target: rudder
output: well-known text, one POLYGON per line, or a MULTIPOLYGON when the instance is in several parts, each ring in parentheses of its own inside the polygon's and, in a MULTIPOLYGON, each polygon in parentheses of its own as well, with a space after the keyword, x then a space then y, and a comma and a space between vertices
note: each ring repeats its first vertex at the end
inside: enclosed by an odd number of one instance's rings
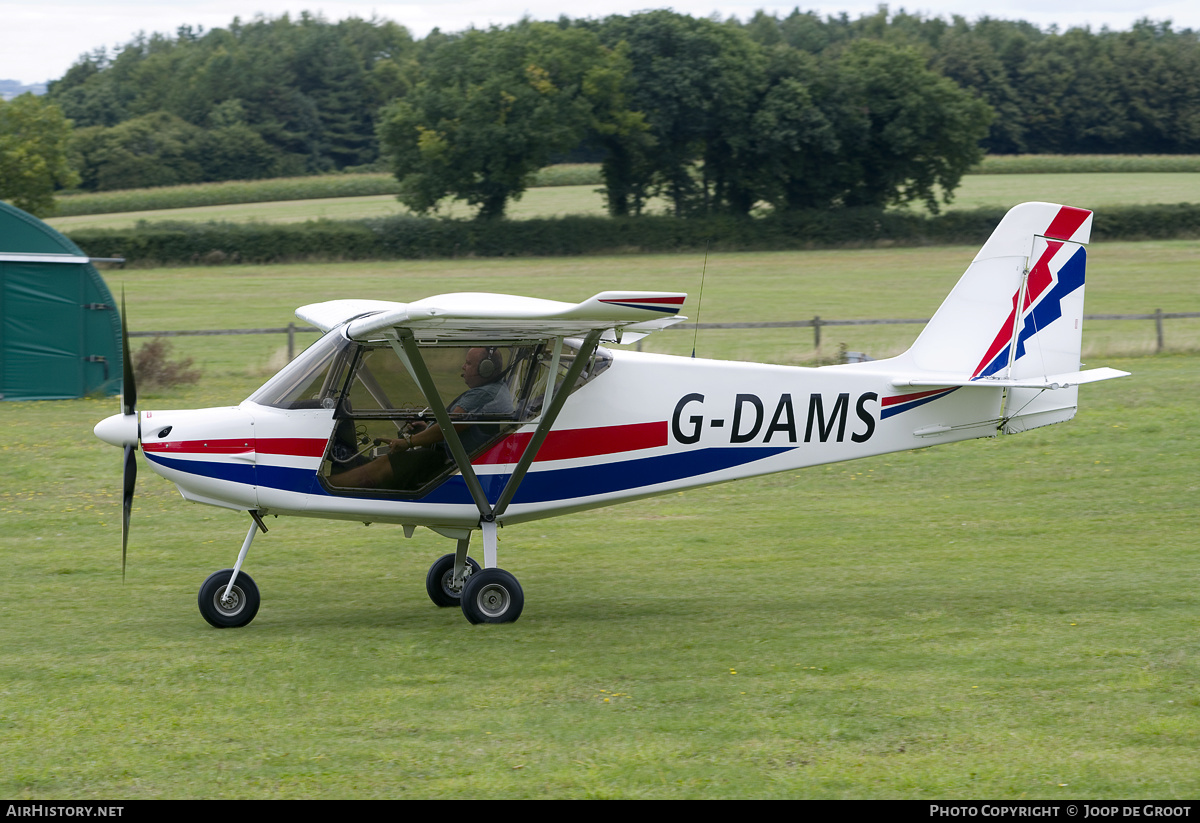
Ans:
MULTIPOLYGON (((985 385, 993 381, 1021 381, 1077 373, 1080 367, 1086 262, 1085 244, 1091 239, 1092 211, 1049 203, 1034 202, 1018 205, 1008 212, 940 308, 904 357, 918 373, 947 375, 985 385)), ((1006 387, 1001 418, 1004 432, 1015 432, 1072 418, 1077 405, 1077 388, 1072 386, 1054 390, 1006 387)))

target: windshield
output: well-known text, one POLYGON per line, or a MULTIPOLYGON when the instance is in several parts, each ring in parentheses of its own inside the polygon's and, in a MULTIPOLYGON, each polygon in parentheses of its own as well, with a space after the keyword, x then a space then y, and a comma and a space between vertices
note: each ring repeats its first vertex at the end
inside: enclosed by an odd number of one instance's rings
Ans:
POLYGON ((261 405, 287 409, 316 408, 334 408, 337 404, 347 368, 356 346, 342 335, 339 329, 326 334, 285 367, 252 395, 249 400, 261 405))

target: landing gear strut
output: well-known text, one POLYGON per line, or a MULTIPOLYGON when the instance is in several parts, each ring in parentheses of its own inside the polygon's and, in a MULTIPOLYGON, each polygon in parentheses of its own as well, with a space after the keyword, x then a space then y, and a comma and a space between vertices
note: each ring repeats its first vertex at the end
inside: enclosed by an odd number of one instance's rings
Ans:
POLYGON ((494 521, 482 521, 482 527, 485 569, 467 555, 471 533, 459 539, 456 553, 445 555, 434 562, 427 575, 426 586, 431 600, 438 606, 460 606, 466 619, 473 624, 486 623, 509 623, 517 620, 523 610, 524 596, 520 585, 512 574, 496 567, 497 543, 497 527, 494 521))
POLYGON ((265 533, 267 529, 258 511, 250 510, 253 520, 233 568, 215 572, 204 581, 198 593, 199 610, 206 621, 216 628, 237 628, 249 624, 257 614, 260 604, 259 590, 252 578, 240 570, 256 533, 260 530, 265 533))
POLYGON ((459 606, 466 581, 482 569, 473 558, 466 558, 463 570, 463 578, 456 583, 454 574, 456 554, 452 553, 443 556, 433 563, 428 572, 426 580, 427 593, 434 604, 440 607, 459 606))

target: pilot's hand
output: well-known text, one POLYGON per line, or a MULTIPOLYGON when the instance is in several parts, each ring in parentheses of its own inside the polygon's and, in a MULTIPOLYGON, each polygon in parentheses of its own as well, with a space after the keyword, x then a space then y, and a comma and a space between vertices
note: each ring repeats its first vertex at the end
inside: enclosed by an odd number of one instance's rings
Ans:
POLYGON ((387 443, 392 451, 395 452, 403 451, 411 447, 411 444, 405 439, 388 439, 376 438, 374 442, 377 445, 381 445, 387 443))
POLYGON ((401 427, 401 434, 418 434, 425 431, 426 428, 431 426, 423 420, 410 420, 401 427))

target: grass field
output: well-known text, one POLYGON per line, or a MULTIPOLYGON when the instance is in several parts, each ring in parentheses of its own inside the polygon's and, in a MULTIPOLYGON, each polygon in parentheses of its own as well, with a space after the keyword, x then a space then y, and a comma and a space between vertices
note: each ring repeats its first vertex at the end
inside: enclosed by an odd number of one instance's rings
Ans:
MULTIPOLYGON (((429 563, 453 544, 431 533, 298 519, 271 521, 246 563, 264 594, 256 622, 239 631, 213 631, 196 612, 195 591, 208 572, 231 565, 248 523, 244 515, 183 503, 171 486, 142 467, 135 504, 128 581, 120 583, 120 452, 92 438, 91 425, 117 409, 115 399, 0 404, 0 544, 10 565, 0 589, 0 795, 11 798, 580 797, 1195 798, 1200 792, 1194 754, 1200 742, 1196 431, 1198 353, 1089 361, 1133 371, 1133 377, 1083 388, 1076 421, 1019 435, 782 474, 503 530, 500 561, 522 581, 528 602, 519 623, 476 627, 428 602, 422 584, 429 563)), ((577 300, 601 289, 632 286, 688 290, 692 317, 703 260, 696 256, 108 271, 110 287, 126 286, 131 329, 282 326, 299 304, 351 295, 401 299, 438 292, 483 289, 577 300)), ((702 321, 929 315, 975 251, 956 249, 710 256, 702 321)), ((1200 243, 1097 245, 1089 263, 1088 312, 1200 310, 1194 267, 1200 243)), ((176 353, 196 358, 206 379, 195 387, 142 393, 143 409, 237 403, 274 369, 279 338, 180 338, 176 353)), ((799 362, 812 355, 807 330, 701 334, 700 355, 799 362)), ((884 327, 850 347, 904 346, 917 327, 884 327)), ((649 338, 665 350, 690 351, 691 334, 670 331, 649 338)))
MULTIPOLYGON (((966 175, 949 208, 972 209, 984 206, 1009 206, 1032 200, 1043 200, 1095 209, 1119 205, 1189 202, 1200 202, 1200 173, 1126 173, 1082 174, 1054 174, 966 175)), ((140 220, 158 221, 162 220, 296 222, 318 219, 349 220, 406 213, 405 208, 391 195, 315 199, 61 217, 46 221, 62 231, 83 227, 114 228, 132 226, 140 220)), ((606 209, 598 185, 580 185, 534 188, 509 206, 508 216, 516 219, 580 214, 603 215, 606 209)), ((441 213, 454 217, 470 217, 474 211, 461 202, 446 202, 441 213)), ((667 204, 660 200, 651 204, 650 211, 666 212, 667 204)))

